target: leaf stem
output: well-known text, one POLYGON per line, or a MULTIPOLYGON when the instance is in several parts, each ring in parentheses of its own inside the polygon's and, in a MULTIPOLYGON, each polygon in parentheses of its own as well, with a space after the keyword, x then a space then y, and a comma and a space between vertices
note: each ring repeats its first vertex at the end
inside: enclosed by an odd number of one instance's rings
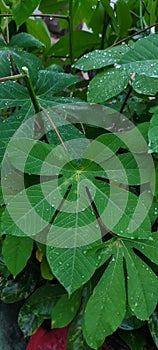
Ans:
POLYGON ((102 36, 100 48, 102 50, 104 49, 104 45, 106 32, 107 26, 108 26, 110 17, 107 15, 106 11, 104 11, 104 20, 103 25, 102 36))
POLYGON ((53 224, 53 223, 55 219, 59 213, 63 205, 71 190, 72 186, 73 185, 69 185, 63 197, 63 198, 60 203, 58 207, 55 211, 49 223, 49 224, 53 224))
POLYGON ((126 105, 127 101, 130 96, 132 89, 132 87, 130 87, 128 92, 127 93, 123 103, 120 109, 120 113, 122 113, 126 105))
POLYGON ((143 11, 142 4, 142 0, 140 0, 139 4, 139 8, 140 22, 140 26, 142 30, 143 28, 143 11))
POLYGON ((105 237, 106 235, 106 239, 107 241, 110 237, 111 239, 112 231, 111 233, 102 221, 100 217, 99 213, 95 204, 92 197, 90 192, 87 186, 86 189, 86 190, 88 198, 89 198, 92 209, 98 223, 101 233, 102 242, 105 242, 105 237))
POLYGON ((13 81, 25 78, 27 76, 24 74, 17 74, 15 75, 9 76, 0 78, 0 82, 5 82, 6 81, 13 80, 13 81))
POLYGON ((35 91, 32 84, 29 74, 28 68, 26 67, 22 67, 22 71, 23 71, 25 75, 24 78, 26 85, 30 95, 30 97, 32 101, 33 105, 35 109, 35 112, 38 113, 42 111, 42 108, 39 103, 36 96, 35 91))
POLYGON ((64 149, 67 150, 67 149, 61 136, 58 130, 50 116, 47 111, 48 110, 43 109, 43 112, 48 119, 53 128, 57 135, 64 149))
POLYGON ((74 52, 73 43, 74 45, 73 36, 73 22, 72 5, 73 1, 71 0, 69 0, 69 14, 68 19, 69 35, 69 51, 70 55, 71 71, 72 75, 74 72, 74 68, 72 66, 74 62, 74 52))

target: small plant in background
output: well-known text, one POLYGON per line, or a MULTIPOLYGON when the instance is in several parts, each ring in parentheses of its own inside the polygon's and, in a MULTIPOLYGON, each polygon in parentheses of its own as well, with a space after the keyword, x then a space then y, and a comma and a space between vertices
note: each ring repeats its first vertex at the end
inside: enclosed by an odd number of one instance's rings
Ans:
POLYGON ((18 324, 25 337, 31 337, 27 350, 33 350, 38 347, 37 337, 46 350, 48 345, 54 346, 54 339, 58 339, 58 347, 69 350, 82 349, 107 349, 156 349, 158 345, 158 314, 157 310, 158 294, 158 234, 157 230, 158 204, 158 172, 157 157, 158 147, 157 116, 158 68, 157 1, 130 1, 119 0, 113 5, 108 1, 60 1, 10 1, 0 3, 1 36, 0 43, 0 133, 1 186, 0 191, 0 272, 0 289, 1 301, 11 304, 21 302, 18 318, 18 324), (65 28, 69 31, 55 43, 51 44, 51 37, 43 18, 58 20, 61 29, 65 28), (83 21, 91 31, 72 30, 83 21), (41 15, 33 14, 38 6, 41 15))

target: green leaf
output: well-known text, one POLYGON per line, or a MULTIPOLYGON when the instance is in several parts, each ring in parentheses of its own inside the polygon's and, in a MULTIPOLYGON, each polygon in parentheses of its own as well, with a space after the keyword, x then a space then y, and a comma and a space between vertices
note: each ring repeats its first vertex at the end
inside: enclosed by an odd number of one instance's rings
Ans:
POLYGON ((13 47, 22 48, 39 47, 44 46, 44 44, 40 41, 36 39, 33 35, 26 33, 19 33, 17 34, 11 38, 10 43, 9 41, 9 46, 13 47))
POLYGON ((136 42, 132 47, 121 59, 119 63, 121 67, 127 70, 131 73, 135 72, 136 73, 145 75, 149 77, 153 77, 157 78, 158 76, 158 58, 157 60, 158 54, 158 36, 157 34, 153 34, 148 36, 137 41, 136 42))
POLYGON ((15 276, 16 276, 23 270, 27 263, 27 262, 31 255, 33 246, 33 242, 34 241, 29 238, 21 238, 13 236, 7 236, 4 241, 2 251, 6 265, 10 272, 15 276))
POLYGON ((40 96, 39 100, 47 99, 51 99, 53 95, 72 85, 74 85, 77 81, 78 83, 79 78, 70 74, 61 73, 48 71, 49 70, 42 70, 44 71, 40 71, 38 76, 38 80, 35 86, 35 90, 37 95, 40 96))
POLYGON ((150 121, 149 132, 148 130, 149 148, 149 153, 158 152, 158 111, 157 107, 151 110, 151 111, 155 112, 154 113, 150 121))
POLYGON ((84 71, 99 69, 104 67, 112 65, 120 60, 121 56, 125 54, 129 49, 127 45, 122 45, 124 44, 117 46, 110 49, 102 50, 96 50, 82 56, 74 65, 74 67, 84 71))
POLYGON ((42 65, 41 60, 36 56, 32 54, 25 51, 20 50, 15 47, 11 47, 5 46, 4 47, 0 47, 0 53, 1 57, 0 66, 0 77, 9 76, 10 76, 11 72, 9 56, 12 59, 13 63, 17 66, 20 73, 23 73, 22 68, 23 66, 27 66, 29 71, 30 76, 33 83, 35 83, 37 79, 38 71, 43 68, 42 65))
POLYGON ((31 310, 28 308, 23 308, 25 307, 21 308, 20 313, 19 311, 18 322, 19 326, 25 337, 29 337, 36 332, 36 330, 40 327, 43 322, 43 318, 37 317, 36 315, 32 314, 31 310))
MULTIPOLYGON (((70 103, 76 101, 69 98, 65 99, 61 97, 61 98, 53 96, 63 89, 67 88, 68 86, 72 85, 78 81, 78 77, 73 76, 62 73, 46 71, 39 71, 39 78, 36 83, 35 87, 36 95, 37 93, 37 98, 39 102, 43 108, 48 108, 51 106, 56 105, 60 103, 70 103)), ((4 109, 12 107, 21 107, 21 110, 16 114, 15 119, 17 120, 22 114, 25 120, 26 119, 34 114, 34 109, 27 89, 23 86, 16 82, 7 81, 4 82, 0 91, 0 109, 4 109)), ((8 132, 11 133, 11 131, 8 132)))
MULTIPOLYGON (((88 26, 88 28, 92 28, 93 29, 91 26, 91 22, 92 16, 95 16, 96 14, 97 8, 100 7, 97 0, 90 0, 77 2, 79 1, 75 0, 73 2, 72 13, 73 11, 73 26, 75 27, 80 24, 84 20, 88 26)), ((93 32, 94 34, 94 29, 93 32)))
POLYGON ((157 308, 152 314, 148 322, 149 329, 154 342, 157 348, 158 346, 158 315, 157 308))
POLYGON ((145 332, 141 332, 138 330, 134 330, 136 331, 119 331, 119 334, 120 336, 130 348, 130 350, 140 350, 144 349, 144 346, 148 343, 147 334, 145 332))
MULTIPOLYGON (((0 271, 4 278, 4 279, 9 277, 11 274, 9 270, 8 270, 6 265, 4 261, 4 259, 2 253, 2 242, 0 245, 0 271)), ((0 290, 1 291, 2 289, 2 285, 1 283, 0 290)), ((0 215, 1 213, 1 207, 0 209, 0 215)))
MULTIPOLYGON (((27 104, 27 102, 23 104, 23 109, 24 115, 21 115, 21 111, 19 111, 19 113, 12 114, 12 116, 0 122, 1 137, 0 140, 0 166, 8 143, 11 138, 24 120, 27 115, 33 113, 33 106, 31 109, 31 103, 28 102, 27 104), (27 108, 28 106, 28 110, 27 108)), ((1 106, 1 107, 6 104, 4 103, 9 103, 11 106, 14 100, 11 95, 10 97, 10 101, 4 99, 3 103, 1 106)), ((18 101, 14 103, 18 104, 18 101)), ((9 175, 9 169, 7 175, 9 175)), ((17 91, 16 89, 13 91, 17 91)), ((4 98, 4 93, 3 96, 4 98)), ((22 101, 21 104, 22 106, 22 101)))
POLYGON ((83 320, 83 316, 85 308, 88 298, 90 294, 89 286, 86 286, 83 291, 81 302, 80 304, 80 308, 77 314, 73 320, 70 326, 67 339, 67 350, 90 350, 89 346, 86 343, 84 338, 83 337, 82 328, 83 320))
POLYGON ((158 78, 152 78, 148 76, 144 75, 139 75, 137 73, 132 81, 132 86, 133 88, 137 93, 146 95, 153 96, 158 92, 158 78))
POLYGON ((65 292, 63 288, 59 285, 58 284, 54 285, 46 284, 36 290, 25 302, 22 307, 20 311, 20 315, 19 315, 21 322, 23 317, 24 319, 25 317, 26 316, 32 314, 38 317, 39 318, 45 319, 50 318, 52 309, 55 304, 65 292))
POLYGON ((26 104, 27 106, 28 101, 30 102, 29 104, 31 105, 31 100, 30 100, 28 92, 26 88, 16 82, 17 83, 10 82, 12 81, 6 81, 8 82, 4 82, 2 87, 0 90, 0 109, 4 109, 12 107, 21 106, 23 106, 24 109, 26 104))
POLYGON ((125 290, 124 277, 122 255, 121 249, 118 249, 114 259, 112 258, 107 268, 94 290, 92 295, 89 299, 85 310, 84 319, 84 323, 83 328, 84 336, 88 345, 94 349, 98 349, 103 343, 106 337, 114 332, 118 327, 121 323, 124 317, 126 309, 126 301, 125 290), (93 314, 96 317, 92 317, 93 314))
POLYGON ((118 0, 117 3, 116 12, 119 28, 119 37, 122 38, 123 38, 128 35, 128 31, 131 27, 132 23, 132 19, 128 5, 124 0, 118 0))
POLYGON ((119 328, 123 330, 129 331, 141 328, 144 324, 145 322, 138 319, 134 316, 129 317, 131 318, 125 318, 121 324, 119 328))
POLYGON ((108 176, 111 181, 116 181, 119 183, 130 185, 137 185, 145 183, 150 182, 151 176, 151 165, 150 161, 151 159, 149 155, 139 154, 132 155, 132 153, 128 152, 129 153, 122 154, 115 156, 114 156, 102 163, 106 169, 108 176))
MULTIPOLYGON (((126 248, 124 252, 126 261, 127 271, 127 278, 128 298, 128 302, 131 309, 137 318, 144 320, 148 319, 151 314, 155 308, 157 303, 157 296, 158 280, 156 276, 149 266, 138 257, 131 249, 132 245, 131 243, 126 243, 126 248)), ((144 247, 142 244, 142 251, 145 256, 146 253, 143 248, 144 247)))
POLYGON ((4 202, 3 194, 2 191, 2 187, 0 185, 0 207, 3 206, 4 202))
POLYGON ((72 321, 76 314, 80 305, 81 297, 82 293, 81 290, 76 292, 70 297, 66 294, 61 297, 57 302, 53 308, 51 314, 51 320, 52 328, 62 328, 66 326, 72 321))
POLYGON ((37 39, 41 41, 46 48, 47 49, 49 49, 51 45, 51 39, 49 31, 47 27, 47 26, 44 21, 38 18, 33 18, 35 19, 27 19, 26 23, 27 31, 27 32, 32 35, 37 39))
POLYGON ((27 298, 34 290, 36 285, 39 278, 39 274, 32 268, 33 269, 29 269, 31 268, 27 269, 23 272, 22 276, 18 277, 15 279, 8 279, 5 284, 1 291, 1 300, 6 303, 13 303, 27 298))
POLYGON ((89 280, 95 271, 97 267, 97 258, 92 255, 86 255, 87 251, 90 247, 78 248, 79 247, 66 249, 62 248, 54 248, 50 246, 47 246, 47 258, 52 272, 67 291, 69 295, 70 295, 89 280), (66 270, 65 268, 66 265, 66 270))
POLYGON ((15 21, 18 27, 25 22, 28 17, 32 14, 35 9, 36 9, 40 2, 40 0, 29 0, 21 1, 23 0, 18 0, 18 2, 16 1, 12 7, 12 10, 15 21))
MULTIPOLYGON (((73 32, 74 48, 74 53, 75 57, 79 57, 87 51, 89 51, 100 47, 100 43, 101 39, 97 36, 89 32, 77 30, 73 32)), ((67 34, 62 38, 58 41, 58 42, 54 44, 48 52, 48 55, 54 55, 58 56, 65 57, 70 54, 69 53, 69 34, 67 34)))
POLYGON ((111 255, 111 259, 107 267, 105 264, 105 270, 101 278, 95 288, 92 295, 89 299, 86 308, 84 316, 84 335, 88 344, 93 348, 96 349, 104 342, 105 337, 113 333, 117 327, 119 327, 125 316, 126 294, 127 294, 128 303, 134 315, 141 320, 147 320, 156 307, 157 299, 158 278, 147 264, 142 259, 142 255, 146 256, 149 259, 157 264, 158 258, 157 244, 158 240, 158 233, 153 233, 153 241, 135 240, 125 240, 117 238, 105 243, 105 248, 99 251, 98 257, 103 264, 111 255), (125 280, 127 284, 127 289, 125 289, 125 280), (92 318, 92 314, 95 314, 95 318, 92 318), (140 252, 142 253, 140 257, 140 252))
POLYGON ((54 0, 52 3, 52 0, 46 0, 48 1, 43 0, 41 1, 40 2, 39 10, 43 13, 55 13, 60 10, 67 4, 67 0, 54 0))
POLYGON ((100 103, 105 101, 117 95, 124 89, 127 87, 128 83, 130 77, 128 71, 125 70, 121 68, 115 69, 117 68, 109 68, 104 71, 100 72, 96 77, 91 80, 88 91, 87 96, 89 102, 98 103, 100 103))

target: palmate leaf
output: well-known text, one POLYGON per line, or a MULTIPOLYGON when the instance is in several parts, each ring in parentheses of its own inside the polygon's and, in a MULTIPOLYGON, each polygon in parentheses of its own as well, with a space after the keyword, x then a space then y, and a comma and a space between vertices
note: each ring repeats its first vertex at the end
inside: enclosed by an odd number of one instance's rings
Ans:
POLYGON ((155 308, 158 298, 157 296, 158 280, 155 274, 149 266, 144 262, 140 256, 139 252, 146 256, 153 262, 157 264, 158 258, 157 246, 158 240, 158 233, 153 234, 153 241, 139 241, 135 240, 131 241, 120 239, 113 239, 110 243, 106 243, 107 249, 100 251, 100 258, 106 261, 109 254, 111 255, 111 259, 87 304, 84 316, 84 335, 88 344, 93 348, 96 349, 101 346, 107 336, 113 333, 121 323, 125 314, 126 296, 125 279, 127 284, 127 299, 130 307, 134 315, 141 320, 147 320, 155 308), (93 320, 91 316, 94 311, 95 317, 93 320))
MULTIPOLYGON (((101 243, 101 232, 90 203, 90 199, 87 194, 86 187, 88 187, 104 225, 109 228, 119 236, 131 238, 148 239, 151 235, 150 221, 146 209, 137 196, 121 188, 115 184, 97 180, 96 177, 107 178, 106 171, 91 160, 84 160, 78 165, 71 161, 71 154, 61 146, 54 148, 50 145, 37 141, 24 138, 22 139, 13 139, 8 148, 8 155, 10 160, 18 170, 49 177, 56 176, 53 181, 51 177, 48 182, 43 182, 25 189, 12 198, 3 215, 3 228, 2 233, 13 235, 22 236, 28 235, 32 237, 43 230, 43 243, 46 243, 46 238, 45 234, 48 232, 47 240, 47 257, 52 273, 66 289, 70 295, 88 280, 92 276, 98 265, 97 257, 86 255, 87 250, 96 245, 96 242, 101 243), (59 207, 62 199, 70 186, 72 187, 67 196, 67 200, 63 203, 56 217, 53 216, 59 207), (137 215, 134 215, 137 206, 137 215), (57 178, 58 174, 63 177, 57 178)), ((112 153, 117 151, 119 145, 115 145, 113 137, 109 135, 109 144, 113 150, 112 153)), ((85 158, 90 156, 91 150, 90 145, 84 153, 85 158)), ((104 158, 101 151, 100 153, 100 163, 104 158)), ((108 148, 107 159, 111 156, 110 150, 108 148)), ((100 152, 96 152, 92 157, 98 156, 100 152)), ((138 174, 135 174, 136 178, 140 181, 138 174)), ((108 139, 106 134, 104 139, 108 139)), ((100 140, 104 140, 103 135, 100 140)))
MULTIPOLYGON (((1 84, 0 95, 0 109, 5 110, 11 107, 16 107, 21 109, 15 111, 13 115, 5 120, 0 122, 0 129, 1 133, 0 144, 0 163, 1 163, 4 153, 6 147, 9 140, 24 121, 35 114, 34 108, 27 90, 25 87, 16 82, 7 81, 1 84)), ((62 103, 70 103, 76 101, 72 98, 68 98, 53 96, 62 90, 74 84, 78 81, 78 77, 62 73, 47 71, 40 71, 38 75, 38 79, 35 85, 35 89, 37 96, 37 98, 41 106, 46 109, 52 106, 62 103)))
MULTIPOLYGON (((30 140, 24 139, 16 139, 11 142, 8 149, 8 155, 13 164, 21 171, 36 174, 43 176, 62 176, 61 180, 54 180, 38 185, 33 186, 14 197, 9 206, 9 212, 13 215, 15 223, 22 230, 27 234, 35 235, 40 230, 44 229, 51 219, 53 214, 60 204, 62 198, 70 186, 72 186, 71 190, 68 196, 68 200, 63 204, 63 208, 55 219, 52 227, 49 232, 51 239, 51 245, 61 247, 63 242, 70 247, 76 246, 85 245, 99 239, 100 235, 99 227, 96 227, 95 217, 86 190, 87 186, 92 196, 95 189, 94 202, 102 220, 106 227, 119 235, 131 238, 148 238, 151 232, 150 223, 146 209, 137 196, 111 183, 111 186, 103 181, 105 179, 120 181, 122 176, 122 183, 139 184, 147 181, 150 174, 145 177, 141 177, 141 172, 144 172, 144 155, 141 162, 142 168, 137 169, 136 164, 133 165, 134 158, 128 156, 131 166, 126 180, 126 170, 124 162, 124 157, 121 165, 121 157, 115 167, 110 166, 108 170, 108 164, 111 163, 111 158, 103 168, 92 161, 83 161, 78 167, 71 160, 71 155, 60 146, 54 149, 50 146, 39 141, 30 140), (40 211, 42 216, 35 225, 35 220, 39 217, 40 211), (88 232, 89 228, 92 231, 90 241, 88 232), (15 210, 17 205, 19 209, 17 215, 15 210), (134 169, 134 173, 130 178, 130 174, 134 169), (28 220, 30 223, 30 230, 27 224, 28 220), (77 230, 74 236, 74 228, 77 230), (29 198, 29 203, 27 200, 27 195, 29 198), (44 198, 43 191, 46 197, 44 198), (67 163, 65 167, 62 166, 67 163), (20 143, 21 147, 19 152, 20 143)), ((84 153, 85 158, 90 159, 90 147, 88 147, 88 151, 84 153)), ((6 229, 13 228, 8 217, 6 229)), ((101 149, 92 157, 98 156, 101 149)), ((100 162, 104 159, 101 155, 100 162)), ((128 165, 126 156, 125 160, 128 165)), ((108 157, 110 153, 108 149, 108 157)))
MULTIPOLYGON (((52 97, 60 91, 74 84, 78 81, 78 77, 73 76, 62 73, 47 71, 40 71, 38 75, 39 78, 35 86, 35 91, 40 104, 44 104, 44 108, 47 102, 47 108, 52 105, 57 104, 58 98, 52 97)), ((8 82, 3 82, 2 87, 0 91, 0 109, 6 109, 6 108, 19 106, 24 108, 24 112, 21 108, 21 114, 25 114, 27 109, 28 111, 32 103, 28 92, 25 87, 15 82, 7 81, 8 82)))
POLYGON ((118 248, 115 258, 113 257, 98 284, 95 288, 93 294, 89 299, 85 310, 83 330, 84 335, 89 346, 94 349, 98 349, 102 345, 104 341, 106 336, 113 333, 117 328, 120 324, 124 317, 126 309, 125 285, 123 268, 122 253, 118 248), (96 315, 92 319, 92 314, 96 315))
MULTIPOLYGON (((43 68, 42 65, 41 60, 36 56, 32 54, 25 51, 18 49, 18 40, 20 41, 19 45, 25 46, 25 42, 23 45, 21 43, 22 37, 21 39, 22 34, 26 35, 26 46, 28 46, 28 38, 26 33, 21 33, 20 37, 19 39, 19 34, 12 39, 13 41, 13 45, 15 42, 15 46, 11 45, 6 45, 5 42, 3 47, 1 44, 0 49, 1 60, 0 63, 0 77, 9 76, 10 76, 11 72, 10 65, 10 57, 13 62, 17 67, 20 72, 22 73, 22 68, 23 66, 27 66, 33 83, 35 83, 37 79, 38 71, 43 68)), ((31 46, 31 41, 33 45, 37 44, 37 42, 35 38, 31 36, 30 40, 30 44, 31 46)), ((39 45, 40 41, 38 44, 39 45)))

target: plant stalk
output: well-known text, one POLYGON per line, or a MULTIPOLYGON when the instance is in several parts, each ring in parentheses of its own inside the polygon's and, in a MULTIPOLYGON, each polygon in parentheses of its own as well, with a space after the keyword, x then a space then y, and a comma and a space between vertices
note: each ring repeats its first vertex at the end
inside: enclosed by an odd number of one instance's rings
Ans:
POLYGON ((25 75, 24 78, 27 88, 29 92, 30 96, 31 99, 36 113, 38 113, 42 111, 42 108, 39 103, 36 96, 31 80, 29 75, 28 68, 26 67, 22 67, 22 71, 23 71, 25 75))
POLYGON ((154 27, 158 26, 158 22, 155 23, 146 27, 141 30, 134 33, 126 37, 111 45, 109 48, 111 48, 120 44, 128 40, 129 39, 130 39, 135 36, 140 34, 152 28, 153 27, 154 27))
POLYGON ((69 35, 69 51, 70 55, 71 71, 72 75, 74 72, 74 68, 72 68, 72 66, 74 62, 74 50, 73 43, 74 45, 73 36, 73 25, 72 6, 73 1, 71 0, 69 0, 69 15, 68 19, 69 35))
POLYGON ((25 78, 27 76, 24 74, 18 74, 10 76, 0 78, 0 82, 3 82, 13 80, 13 81, 25 78))
POLYGON ((132 89, 132 87, 130 87, 128 92, 127 93, 127 94, 122 105, 120 109, 120 113, 123 113, 123 111, 130 96, 132 89))

